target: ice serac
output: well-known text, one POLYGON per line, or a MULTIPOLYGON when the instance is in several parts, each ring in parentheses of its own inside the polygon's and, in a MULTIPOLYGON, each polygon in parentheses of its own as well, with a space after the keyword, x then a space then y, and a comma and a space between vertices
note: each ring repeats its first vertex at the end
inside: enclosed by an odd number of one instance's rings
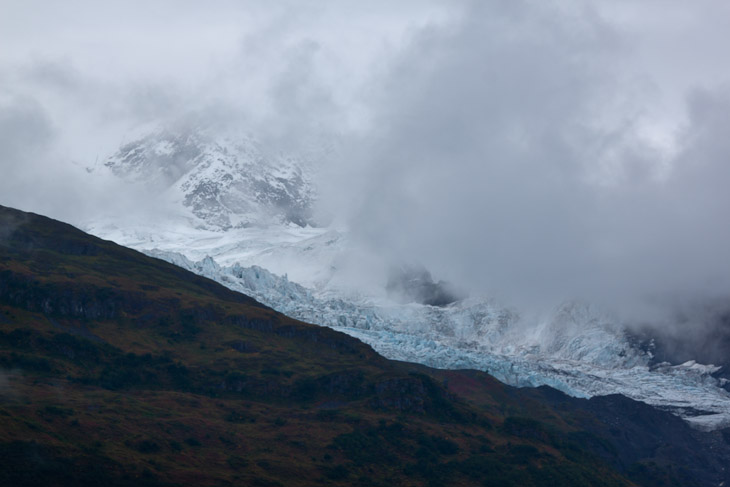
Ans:
POLYGON ((301 226, 314 223, 312 210, 315 194, 312 175, 315 163, 311 155, 268 154, 252 136, 241 134, 214 136, 206 129, 171 130, 160 128, 122 146, 105 164, 114 174, 128 181, 147 185, 151 190, 167 192, 199 219, 198 223, 203 227, 222 230, 266 223, 291 223, 301 226))
POLYGON ((332 327, 363 340, 388 358, 417 362, 440 368, 468 368, 484 370, 508 384, 519 386, 551 386, 573 396, 586 397, 620 394, 673 412, 700 429, 710 430, 730 426, 730 394, 717 366, 690 361, 680 364, 658 363, 651 350, 641 346, 616 318, 587 303, 568 301, 543 314, 534 316, 505 306, 492 299, 476 296, 467 298, 432 278, 427 270, 391 274, 389 287, 387 265, 383 270, 381 283, 368 287, 353 288, 343 276, 355 250, 346 230, 312 226, 311 208, 316 196, 313 176, 317 163, 309 156, 267 156, 252 137, 212 136, 205 131, 179 131, 159 130, 125 145, 105 165, 122 178, 165 191, 178 200, 181 211, 192 212, 194 219, 146 224, 142 222, 96 221, 85 227, 91 233, 129 246, 215 280, 235 290, 246 293, 274 309, 301 320, 332 327))

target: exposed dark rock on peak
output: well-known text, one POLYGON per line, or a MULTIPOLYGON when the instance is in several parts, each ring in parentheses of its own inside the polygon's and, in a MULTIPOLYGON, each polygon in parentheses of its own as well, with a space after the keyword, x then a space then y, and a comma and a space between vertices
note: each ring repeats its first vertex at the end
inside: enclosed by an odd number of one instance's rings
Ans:
POLYGON ((466 294, 451 283, 441 280, 435 283, 430 273, 424 266, 409 265, 393 266, 389 273, 386 289, 391 298, 404 303, 411 302, 435 306, 445 306, 465 298, 466 294))

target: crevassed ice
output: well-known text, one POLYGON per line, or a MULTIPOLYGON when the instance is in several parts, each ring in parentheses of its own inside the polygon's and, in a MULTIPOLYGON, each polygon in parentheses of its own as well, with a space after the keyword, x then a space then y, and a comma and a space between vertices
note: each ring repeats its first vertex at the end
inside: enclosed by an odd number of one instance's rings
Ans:
POLYGON ((232 289, 252 296, 270 307, 300 320, 332 327, 360 339, 388 358, 416 362, 438 368, 468 368, 484 370, 505 383, 519 387, 548 385, 575 397, 587 397, 617 393, 674 412, 698 428, 708 430, 730 425, 730 395, 712 375, 718 367, 690 362, 677 366, 666 364, 649 367, 650 355, 632 346, 622 329, 589 305, 581 303, 567 303, 556 309, 552 315, 537 321, 523 318, 489 300, 469 299, 446 308, 414 304, 393 304, 362 296, 344 298, 331 291, 319 292, 290 281, 286 276, 278 276, 259 266, 220 265, 210 256, 194 262, 174 251, 149 250, 148 254, 165 260, 215 280, 232 289))

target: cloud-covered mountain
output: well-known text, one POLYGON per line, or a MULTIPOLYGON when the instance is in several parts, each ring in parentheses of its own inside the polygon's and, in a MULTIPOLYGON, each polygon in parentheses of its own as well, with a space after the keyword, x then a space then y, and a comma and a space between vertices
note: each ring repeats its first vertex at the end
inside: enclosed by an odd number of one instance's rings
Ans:
POLYGON ((266 153, 254 138, 244 135, 214 136, 209 130, 188 128, 181 130, 159 128, 125 144, 103 164, 116 175, 127 181, 145 185, 152 191, 166 192, 170 199, 181 203, 183 207, 194 215, 204 227, 221 230, 274 223, 290 223, 301 226, 314 225, 313 206, 316 195, 313 180, 315 164, 311 157, 266 153))
POLYGON ((730 424, 730 396, 722 356, 708 354, 699 337, 696 346, 687 346, 681 355, 669 353, 667 331, 674 323, 661 328, 654 323, 641 332, 604 308, 569 297, 539 312, 519 308, 480 293, 469 297, 452 285, 434 278, 427 269, 405 262, 393 263, 391 254, 377 255, 362 251, 348 229, 302 227, 286 216, 304 208, 310 209, 318 196, 310 175, 319 161, 296 156, 267 159, 252 137, 237 140, 211 132, 156 130, 125 146, 105 163, 114 173, 138 187, 161 188, 173 195, 179 212, 192 212, 194 218, 182 222, 159 220, 149 226, 127 221, 97 221, 87 228, 93 233, 164 259, 254 297, 286 315, 338 329, 361 339, 389 358, 412 361, 442 368, 471 368, 485 370, 506 383, 520 387, 548 385, 580 398, 619 393, 674 412, 701 429, 716 429, 730 424), (307 195, 298 199, 288 195, 307 195))

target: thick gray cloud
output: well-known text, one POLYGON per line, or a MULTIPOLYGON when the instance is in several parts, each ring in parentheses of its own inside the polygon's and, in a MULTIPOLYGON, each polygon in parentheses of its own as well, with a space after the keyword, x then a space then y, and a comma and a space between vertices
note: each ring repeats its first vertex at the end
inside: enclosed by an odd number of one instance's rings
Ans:
POLYGON ((364 71, 389 39, 397 37, 409 24, 423 22, 431 15, 430 7, 410 17, 408 9, 388 12, 379 7, 372 10, 355 2, 325 2, 307 5, 296 2, 218 2, 213 8, 194 2, 112 2, 102 6, 96 2, 77 0, 58 5, 32 1, 20 3, 3 1, 0 24, 0 86, 1 202, 80 223, 95 210, 102 211, 110 207, 142 212, 157 209, 160 203, 135 193, 113 181, 86 178, 85 168, 101 162, 143 126, 153 124, 202 124, 216 128, 253 132, 274 146, 292 150, 313 137, 356 123, 355 93, 364 71), (367 25, 382 11, 381 25, 367 25), (348 9, 361 16, 348 17, 348 9))
MULTIPOLYGON (((653 75, 671 73, 671 53, 665 53, 661 71, 642 71, 636 57, 640 39, 626 31, 636 26, 617 24, 601 5, 588 2, 563 2, 558 6, 526 1, 474 2, 463 17, 445 27, 423 29, 404 49, 373 99, 373 131, 349 145, 354 166, 342 171, 331 198, 349 209, 351 229, 377 253, 392 252, 392 259, 417 259, 441 275, 469 284, 473 288, 533 303, 576 296, 635 310, 650 297, 730 293, 730 233, 725 222, 728 208, 727 185, 727 89, 720 85, 697 91, 692 84, 703 80, 699 72, 683 83, 667 82, 653 75)), ((695 8, 701 18, 712 17, 712 4, 700 3, 695 8)), ((670 2, 667 12, 685 7, 670 2)), ((704 42, 693 45, 704 56, 704 42)))
MULTIPOLYGON (((0 49, 0 101, 9 106, 25 106, 45 122, 45 128, 29 134, 45 140, 42 151, 22 162, 6 156, 2 163, 7 176, 1 183, 4 204, 12 204, 80 222, 83 217, 74 215, 74 192, 122 196, 123 188, 86 188, 82 168, 94 165, 139 131, 140 126, 152 124, 203 124, 209 127, 252 132, 273 147, 294 150, 314 138, 329 137, 362 123, 365 116, 359 93, 386 54, 388 45, 397 44, 410 26, 419 26, 441 16, 446 9, 437 2, 400 2, 398 7, 345 1, 300 2, 222 1, 210 6, 188 1, 134 2, 110 2, 104 5, 86 0, 73 0, 59 5, 31 0, 27 2, 2 2, 0 21, 0 45, 11 47, 0 49), (44 186, 44 195, 28 198, 44 186), (64 206, 48 203, 66 198, 64 206)), ((34 150, 21 140, 2 149, 6 154, 19 144, 27 156, 34 150)), ((80 210, 112 203, 104 200, 103 204, 83 204, 80 210)), ((20 120, 17 131, 28 125, 20 120)), ((141 206, 155 208, 149 201, 141 206)))
POLYGON ((562 284, 577 277, 590 263, 595 209, 590 179, 596 177, 610 155, 603 148, 635 158, 642 158, 631 146, 631 127, 600 120, 618 116, 611 112, 623 101, 613 71, 619 51, 611 31, 588 11, 566 14, 553 8, 515 2, 475 3, 462 20, 445 29, 425 29, 401 55, 377 100, 376 132, 365 138, 354 155, 362 164, 360 177, 365 181, 364 197, 353 210, 354 228, 375 245, 415 257, 469 282, 495 291, 510 285, 531 293, 531 286, 559 278, 562 284))

